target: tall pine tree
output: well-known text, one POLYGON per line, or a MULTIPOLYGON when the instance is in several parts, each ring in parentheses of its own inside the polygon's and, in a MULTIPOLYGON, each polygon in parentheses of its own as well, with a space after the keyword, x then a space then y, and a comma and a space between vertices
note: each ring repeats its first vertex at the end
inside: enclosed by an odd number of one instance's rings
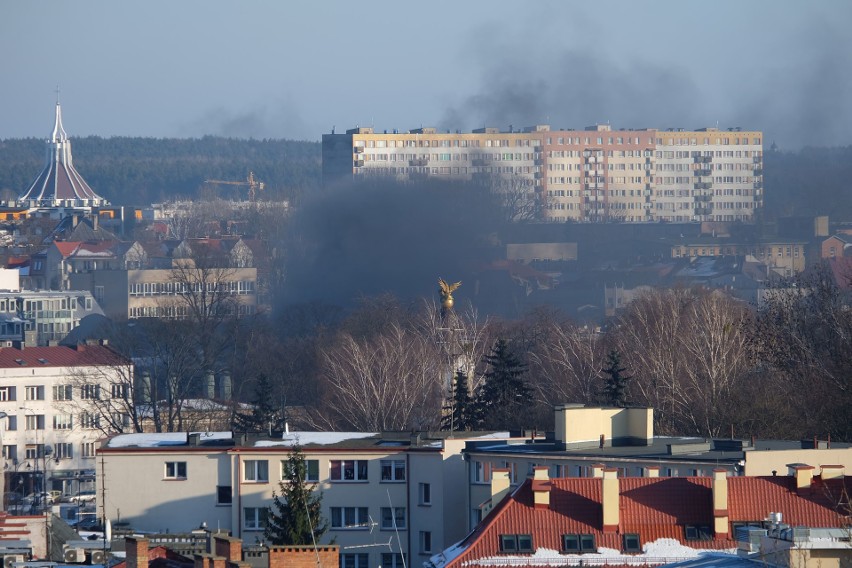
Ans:
POLYGON ((474 414, 475 410, 474 401, 470 395, 467 375, 462 369, 458 369, 453 380, 452 396, 446 408, 446 414, 442 420, 442 430, 463 431, 475 429, 477 426, 477 420, 474 414))
POLYGON ((476 415, 481 428, 492 430, 497 429, 519 429, 529 425, 525 410, 530 404, 531 391, 524 378, 527 368, 511 350, 506 340, 500 338, 490 352, 484 359, 488 366, 488 371, 484 374, 485 381, 476 398, 476 415))
POLYGON ((256 380, 255 394, 250 412, 246 413, 235 411, 232 421, 232 428, 236 431, 243 432, 284 431, 286 422, 285 405, 283 397, 274 397, 272 382, 266 374, 259 374, 256 380))
POLYGON ((624 374, 626 369, 621 366, 621 358, 618 351, 612 349, 607 356, 607 365, 602 371, 605 375, 602 393, 605 404, 615 407, 626 407, 628 396, 627 392, 628 382, 632 377, 624 374))
POLYGON ((290 451, 283 474, 283 478, 279 483, 280 495, 273 491, 273 507, 269 512, 264 537, 272 545, 313 545, 328 529, 328 525, 321 515, 322 494, 314 491, 307 483, 307 465, 300 447, 297 445, 290 451))

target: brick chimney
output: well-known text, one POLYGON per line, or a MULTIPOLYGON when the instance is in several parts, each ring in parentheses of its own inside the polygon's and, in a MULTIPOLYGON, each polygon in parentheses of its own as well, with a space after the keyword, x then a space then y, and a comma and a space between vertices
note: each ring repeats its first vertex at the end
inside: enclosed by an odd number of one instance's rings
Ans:
POLYGON ((617 468, 603 468, 602 473, 602 508, 603 516, 602 527, 604 532, 613 532, 617 531, 619 525, 620 493, 619 480, 617 474, 617 468))
POLYGON ((844 466, 840 465, 821 465, 821 476, 822 480, 832 479, 844 477, 844 466))
POLYGON ((549 479, 548 471, 548 467, 534 467, 534 473, 532 483, 532 489, 534 497, 534 507, 537 509, 542 508, 546 509, 550 507, 550 492, 552 484, 549 479))
POLYGON ((795 477, 796 483, 796 488, 798 493, 804 493, 810 491, 813 475, 814 467, 806 464, 788 464, 788 475, 795 477))
POLYGON ((713 514, 714 518, 714 531, 717 538, 728 538, 729 532, 728 495, 727 470, 723 468, 717 468, 713 470, 712 485, 713 514))
POLYGON ((645 477, 650 478, 658 478, 659 476, 660 466, 650 466, 645 468, 645 477))
POLYGON ((149 543, 148 539, 139 537, 126 537, 126 562, 127 568, 148 568, 149 559, 148 555, 149 543))
POLYGON ((213 554, 226 558, 228 562, 238 563, 242 561, 242 540, 232 537, 226 535, 216 534, 214 538, 213 554))

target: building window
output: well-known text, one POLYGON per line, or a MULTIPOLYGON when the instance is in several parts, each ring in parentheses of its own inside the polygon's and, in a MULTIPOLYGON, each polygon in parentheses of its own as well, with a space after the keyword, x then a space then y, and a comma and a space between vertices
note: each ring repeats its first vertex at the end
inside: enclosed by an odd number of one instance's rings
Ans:
MULTIPOLYGON (((305 470, 305 481, 314 482, 319 481, 319 461, 314 459, 310 460, 304 460, 305 470)), ((281 460, 281 471, 280 473, 282 481, 287 479, 289 460, 281 460)))
POLYGON ((641 545, 640 538, 638 534, 624 534, 622 541, 622 548, 623 552, 641 552, 641 545))
POLYGON ((56 443, 54 446, 54 459, 73 459, 73 445, 70 443, 56 443))
POLYGON ((93 429, 99 427, 99 420, 101 416, 85 412, 80 414, 80 426, 85 429, 93 429))
POLYGON ((432 535, 431 531, 421 531, 419 540, 420 544, 420 552, 425 553, 432 553, 432 535))
POLYGON ((356 554, 342 554, 340 557, 340 568, 369 568, 368 561, 369 555, 366 553, 360 553, 356 554))
POLYGON ((73 389, 71 385, 53 385, 53 399, 57 401, 70 401, 73 397, 72 393, 73 389))
POLYGON ((268 460, 247 460, 244 462, 243 473, 243 481, 250 482, 268 482, 268 460))
POLYGON ((401 507, 389 508, 391 507, 383 507, 381 510, 381 529, 406 529, 405 507, 401 507))
POLYGON ((88 400, 100 400, 100 386, 96 384, 87 384, 85 385, 81 385, 80 389, 81 391, 81 399, 88 400))
POLYGON ((368 478, 368 462, 365 460, 331 460, 331 480, 336 481, 366 481, 368 478))
POLYGON ((15 387, 8 386, 6 387, 0 387, 0 401, 15 401, 15 387))
POLYGON ((12 461, 17 460, 17 445, 3 445, 2 448, 2 458, 8 460, 12 461))
POLYGON ((68 414, 58 414, 53 416, 53 428, 56 430, 69 430, 73 427, 72 420, 72 415, 68 414))
POLYGON ((45 427, 45 415, 26 415, 26 430, 43 430, 45 427))
POLYGON ((474 461, 472 464, 472 477, 471 481, 475 483, 490 483, 491 477, 491 466, 490 462, 486 462, 474 461))
POLYGON ((243 510, 243 526, 244 530, 263 530, 266 526, 269 509, 266 507, 245 507, 243 510))
POLYGON ((431 484, 427 483, 419 483, 418 491, 419 503, 421 505, 432 505, 431 496, 431 484))
POLYGON ((187 479, 187 466, 186 462, 165 462, 165 479, 187 479))
POLYGON ((381 558, 381 568, 406 568, 406 564, 403 558, 403 555, 399 553, 382 553, 381 558))
POLYGON ((529 534, 509 534, 507 535, 500 535, 500 552, 506 553, 529 552, 533 552, 532 543, 532 536, 529 534))
POLYGON ((91 458, 95 457, 95 442, 84 442, 81 444, 82 458, 91 458))
POLYGON ((564 534, 562 537, 563 552, 595 552, 596 550, 594 534, 564 534))
POLYGON ((36 459, 41 458, 44 454, 44 444, 28 444, 25 449, 25 459, 36 459))
POLYGON ((406 465, 404 460, 381 460, 381 481, 405 481, 406 477, 406 465))
POLYGON ((217 486, 217 505, 230 505, 232 502, 232 486, 217 486))
POLYGON ((128 395, 128 385, 123 383, 114 383, 110 385, 111 399, 127 399, 128 395))
POLYGON ((688 540, 710 540, 714 537, 712 531, 709 525, 685 525, 684 529, 685 539, 688 540))
POLYGON ((330 507, 331 517, 331 528, 338 529, 365 529, 369 528, 370 524, 367 507, 330 507))
POLYGON ((26 400, 31 401, 40 400, 44 400, 44 386, 25 386, 25 396, 26 400))

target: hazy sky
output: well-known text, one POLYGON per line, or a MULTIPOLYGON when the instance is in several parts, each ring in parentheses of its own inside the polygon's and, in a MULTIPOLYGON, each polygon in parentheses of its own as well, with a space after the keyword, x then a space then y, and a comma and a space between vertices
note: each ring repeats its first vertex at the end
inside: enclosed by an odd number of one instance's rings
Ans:
POLYGON ((49 135, 57 83, 60 87, 65 128, 72 135, 187 137, 207 134, 316 140, 336 126, 338 132, 357 125, 400 130, 423 126, 465 130, 486 125, 503 128, 545 123, 557 128, 608 122, 615 127, 667 127, 736 126, 765 130, 767 139, 792 150, 803 145, 852 144, 852 1, 759 0, 538 2, 527 0, 320 1, 248 0, 44 1, 0 0, 0 139, 49 135))

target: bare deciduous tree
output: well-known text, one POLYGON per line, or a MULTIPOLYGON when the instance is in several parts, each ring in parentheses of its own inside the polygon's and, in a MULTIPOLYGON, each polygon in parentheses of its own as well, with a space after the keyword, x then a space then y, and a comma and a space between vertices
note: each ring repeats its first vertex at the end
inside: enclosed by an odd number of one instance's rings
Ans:
POLYGON ((440 411, 442 399, 442 387, 439 377, 441 362, 434 345, 422 336, 394 323, 380 333, 365 339, 357 339, 347 333, 341 333, 334 345, 324 353, 321 375, 325 386, 325 395, 321 403, 322 413, 317 416, 317 422, 328 427, 344 427, 367 431, 419 429, 436 428, 440 422, 440 411))
POLYGON ((532 374, 537 377, 534 386, 539 400, 550 405, 572 402, 594 404, 598 397, 606 354, 601 337, 593 330, 577 326, 569 322, 551 322, 547 328, 547 340, 541 341, 537 349, 530 354, 532 374))

